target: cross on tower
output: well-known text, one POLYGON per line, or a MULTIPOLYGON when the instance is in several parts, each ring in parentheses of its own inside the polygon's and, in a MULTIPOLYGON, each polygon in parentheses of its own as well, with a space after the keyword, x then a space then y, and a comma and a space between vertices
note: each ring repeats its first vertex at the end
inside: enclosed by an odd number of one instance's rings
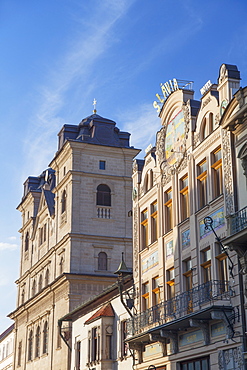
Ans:
POLYGON ((94 97, 93 104, 94 108, 93 112, 95 115, 97 111, 96 110, 96 106, 97 102, 95 98, 94 97))

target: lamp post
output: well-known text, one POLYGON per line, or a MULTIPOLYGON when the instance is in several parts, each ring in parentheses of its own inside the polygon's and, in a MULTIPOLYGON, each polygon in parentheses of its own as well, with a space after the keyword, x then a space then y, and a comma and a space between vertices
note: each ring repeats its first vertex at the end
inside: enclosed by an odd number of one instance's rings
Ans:
POLYGON ((233 280, 234 278, 233 271, 234 265, 231 259, 227 250, 223 244, 222 244, 221 240, 218 235, 217 235, 213 226, 213 219, 209 216, 208 216, 204 218, 204 220, 205 230, 209 230, 213 231, 214 234, 217 241, 220 245, 222 249, 225 253, 226 254, 229 261, 230 262, 229 267, 230 274, 233 280))
POLYGON ((120 299, 123 305, 131 317, 133 317, 133 315, 130 309, 131 308, 133 307, 133 302, 130 302, 131 299, 127 300, 127 305, 124 301, 123 295, 124 277, 125 277, 132 274, 132 270, 131 272, 127 267, 123 257, 124 253, 122 251, 122 260, 117 270, 117 271, 114 272, 114 274, 118 275, 118 279, 117 279, 120 297, 120 299))

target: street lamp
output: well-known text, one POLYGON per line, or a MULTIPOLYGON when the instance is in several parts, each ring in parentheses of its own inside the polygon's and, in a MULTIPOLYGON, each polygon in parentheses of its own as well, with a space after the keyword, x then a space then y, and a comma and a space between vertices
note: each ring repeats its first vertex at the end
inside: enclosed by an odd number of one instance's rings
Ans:
POLYGON ((117 284, 118 282, 119 293, 120 295, 120 299, 123 305, 131 317, 133 317, 131 310, 134 306, 134 299, 129 297, 126 301, 126 303, 124 302, 123 293, 124 282, 124 278, 129 275, 132 275, 132 271, 130 271, 127 267, 123 257, 124 253, 122 251, 122 260, 117 270, 117 271, 114 272, 114 274, 118 275, 117 284))
POLYGON ((213 226, 213 219, 209 216, 208 216, 204 218, 204 220, 205 230, 209 230, 213 231, 214 234, 218 243, 219 243, 222 249, 225 253, 226 254, 229 261, 230 262, 229 269, 231 277, 234 279, 233 271, 234 265, 231 259, 227 250, 223 244, 222 244, 221 240, 218 235, 217 235, 213 226))

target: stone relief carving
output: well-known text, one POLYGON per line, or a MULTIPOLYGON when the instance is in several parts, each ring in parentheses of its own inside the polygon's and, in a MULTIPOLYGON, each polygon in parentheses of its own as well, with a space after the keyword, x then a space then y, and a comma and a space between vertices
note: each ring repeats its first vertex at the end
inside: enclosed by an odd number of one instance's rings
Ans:
POLYGON ((166 130, 165 127, 162 127, 160 131, 157 133, 156 148, 156 154, 159 165, 161 166, 162 163, 165 159, 165 134, 166 130))
POLYGON ((137 204, 134 208, 134 213, 133 217, 134 221, 133 230, 133 236, 134 258, 133 264, 134 276, 135 279, 138 278, 138 259, 139 249, 138 230, 138 208, 137 204))
POLYGON ((211 99, 210 95, 209 97, 206 98, 208 99, 205 99, 202 105, 201 109, 203 109, 206 105, 210 103, 211 99))
POLYGON ((220 350, 218 353, 218 359, 219 369, 221 370, 233 368, 232 366, 240 370, 244 370, 243 352, 241 347, 236 347, 236 348, 225 350, 220 350))
POLYGON ((191 119, 190 105, 190 101, 188 100, 185 104, 184 102, 182 109, 183 109, 184 119, 185 124, 186 128, 189 128, 189 126, 191 119))
POLYGON ((161 167, 162 174, 161 185, 164 186, 168 184, 171 180, 171 177, 172 173, 171 169, 167 164, 163 162, 162 169, 161 167))
POLYGON ((225 216, 227 216, 233 213, 234 213, 234 201, 233 180, 232 166, 231 155, 230 136, 230 132, 226 131, 227 130, 222 130, 222 141, 223 167, 224 171, 225 189, 225 199, 226 205, 225 216))
POLYGON ((223 64, 220 70, 219 83, 220 84, 224 81, 227 76, 227 72, 225 64, 223 64))
POLYGON ((243 170, 244 177, 245 175, 247 178, 247 156, 243 158, 241 158, 241 163, 243 170))
POLYGON ((215 116, 215 126, 219 126, 220 116, 218 112, 215 116))
POLYGON ((180 162, 180 164, 177 169, 177 171, 178 173, 184 170, 188 165, 188 158, 186 154, 182 162, 180 162))
POLYGON ((134 173, 138 171, 138 165, 136 161, 134 161, 132 170, 133 172, 134 173))
POLYGON ((193 140, 193 147, 196 147, 200 142, 200 137, 199 133, 194 133, 193 140))
POLYGON ((145 165, 147 165, 152 161, 152 157, 151 156, 145 161, 145 165))

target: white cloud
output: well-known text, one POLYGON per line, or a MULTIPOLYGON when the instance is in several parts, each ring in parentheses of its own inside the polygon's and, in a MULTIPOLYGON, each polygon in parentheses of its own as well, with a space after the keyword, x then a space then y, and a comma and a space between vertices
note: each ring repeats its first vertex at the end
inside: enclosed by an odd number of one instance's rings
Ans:
POLYGON ((6 250, 13 251, 11 250, 15 250, 19 247, 18 246, 17 244, 13 244, 9 243, 0 242, 0 251, 6 250))
POLYGON ((156 133, 161 127, 160 119, 157 117, 157 113, 151 104, 141 104, 143 105, 133 107, 133 111, 125 111, 124 114, 119 116, 118 121, 122 123, 121 126, 123 130, 131 133, 131 145, 137 148, 144 150, 141 154, 142 158, 145 154, 145 149, 151 143, 154 147, 156 143, 156 133))
POLYGON ((46 168, 54 151, 56 136, 57 132, 65 122, 59 115, 60 111, 64 104, 66 94, 72 87, 74 83, 79 81, 81 85, 87 86, 82 92, 81 101, 85 100, 94 85, 92 73, 92 68, 97 60, 106 52, 111 45, 118 41, 114 34, 113 29, 117 21, 124 15, 135 0, 121 0, 117 1, 111 0, 104 0, 92 13, 92 19, 86 19, 86 26, 82 16, 78 23, 81 23, 77 38, 71 35, 71 42, 63 56, 59 58, 47 74, 47 83, 39 89, 42 95, 39 104, 33 117, 31 117, 29 134, 24 143, 26 151, 26 163, 28 163, 28 171, 36 175, 46 168), (35 156, 35 163, 30 170, 30 163, 35 156))
POLYGON ((12 236, 7 239, 11 240, 16 240, 18 238, 16 236, 12 236))

